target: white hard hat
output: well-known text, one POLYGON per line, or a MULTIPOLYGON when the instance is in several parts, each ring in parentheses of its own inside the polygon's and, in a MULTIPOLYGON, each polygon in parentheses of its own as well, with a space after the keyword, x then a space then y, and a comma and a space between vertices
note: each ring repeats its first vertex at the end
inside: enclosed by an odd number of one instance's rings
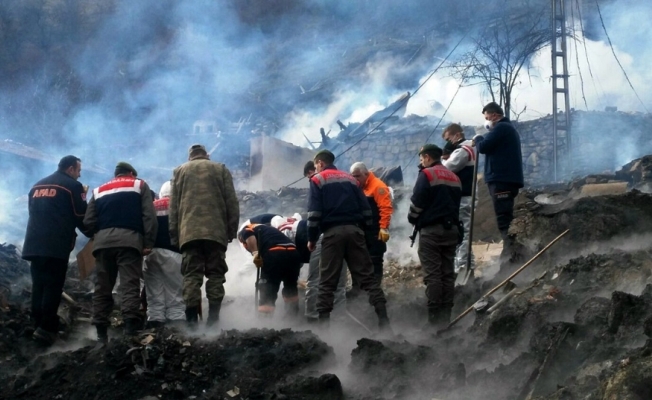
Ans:
POLYGON ((159 192, 159 198, 168 197, 170 197, 171 193, 171 183, 168 179, 162 186, 159 192))

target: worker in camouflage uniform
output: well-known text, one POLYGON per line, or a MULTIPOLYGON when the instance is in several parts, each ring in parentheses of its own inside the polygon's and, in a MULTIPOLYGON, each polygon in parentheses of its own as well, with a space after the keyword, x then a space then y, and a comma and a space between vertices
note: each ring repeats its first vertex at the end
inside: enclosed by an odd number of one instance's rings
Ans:
POLYGON ((225 254, 228 243, 235 239, 238 231, 239 207, 230 171, 222 164, 210 161, 204 145, 192 145, 189 150, 189 161, 176 168, 173 174, 170 204, 169 227, 172 244, 179 247, 182 253, 183 296, 186 307, 186 320, 191 328, 196 327, 201 303, 201 288, 205 275, 207 279, 205 290, 209 303, 208 327, 214 324, 219 320, 221 304, 225 294, 224 290, 225 276, 228 269, 225 259, 225 254))

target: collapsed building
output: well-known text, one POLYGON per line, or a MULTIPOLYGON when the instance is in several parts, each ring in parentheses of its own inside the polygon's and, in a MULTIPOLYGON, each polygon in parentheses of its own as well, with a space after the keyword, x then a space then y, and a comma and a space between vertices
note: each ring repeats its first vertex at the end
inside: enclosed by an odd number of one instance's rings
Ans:
MULTIPOLYGON (((523 261, 530 258, 561 232, 570 228, 570 233, 512 281, 512 286, 489 297, 491 307, 474 313, 449 330, 437 333, 422 330, 426 305, 420 268, 410 259, 406 236, 401 234, 402 205, 410 191, 397 187, 396 229, 388 252, 385 284, 394 337, 378 337, 360 326, 372 326, 372 318, 363 305, 352 303, 350 309, 362 325, 344 321, 334 324, 330 333, 314 333, 311 326, 299 324, 290 329, 228 329, 214 335, 202 334, 189 336, 177 330, 143 331, 135 342, 116 338, 100 349, 88 336, 91 282, 80 278, 73 264, 64 289, 69 299, 62 303, 60 314, 66 333, 63 344, 45 354, 32 343, 28 309, 30 289, 29 269, 12 245, 0 247, 0 377, 6 384, 0 398, 111 398, 344 399, 576 399, 647 399, 652 392, 652 247, 652 195, 642 192, 652 181, 652 156, 645 156, 610 174, 590 175, 566 184, 525 190, 519 195, 512 229, 519 245, 513 248, 523 261)), ((307 189, 285 188, 279 191, 239 192, 243 217, 267 210, 285 214, 305 208, 307 189)), ((456 290, 454 315, 462 312, 502 279, 492 263, 487 263, 476 280, 456 290)), ((252 298, 233 298, 225 302, 225 320, 241 316, 252 298)), ((120 319, 116 312, 114 322, 119 327, 120 319)))

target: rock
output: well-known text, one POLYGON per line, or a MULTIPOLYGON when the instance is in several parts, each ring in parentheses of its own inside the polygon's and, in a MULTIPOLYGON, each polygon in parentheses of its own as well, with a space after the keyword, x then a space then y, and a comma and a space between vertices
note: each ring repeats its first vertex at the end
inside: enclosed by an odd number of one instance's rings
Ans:
POLYGON ((279 392, 289 398, 309 398, 312 400, 343 400, 344 396, 341 383, 338 377, 333 374, 325 374, 318 377, 308 377, 301 375, 296 375, 287 379, 290 381, 279 386, 279 392))

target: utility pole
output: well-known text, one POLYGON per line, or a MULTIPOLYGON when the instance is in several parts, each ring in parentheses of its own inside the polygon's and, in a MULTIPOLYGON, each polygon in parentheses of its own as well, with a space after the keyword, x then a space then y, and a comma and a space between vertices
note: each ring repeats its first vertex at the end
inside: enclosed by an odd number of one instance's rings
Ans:
POLYGON ((567 43, 566 38, 566 9, 564 0, 552 0, 552 41, 551 39, 552 72, 553 148, 554 180, 559 181, 561 167, 560 156, 564 155, 565 166, 568 167, 571 153, 571 132, 570 109, 568 81, 567 43), (565 142, 564 151, 560 151, 560 141, 565 138, 565 142), (560 118, 560 110, 563 114, 560 118))

